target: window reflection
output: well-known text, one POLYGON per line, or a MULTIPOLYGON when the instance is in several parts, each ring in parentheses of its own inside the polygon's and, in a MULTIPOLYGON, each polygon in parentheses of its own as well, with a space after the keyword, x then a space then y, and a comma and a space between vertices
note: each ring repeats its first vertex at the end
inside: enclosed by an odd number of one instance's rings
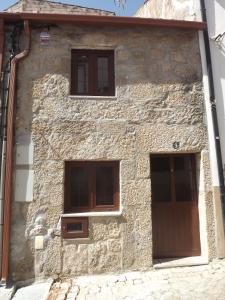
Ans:
POLYGON ((103 94, 108 91, 109 87, 109 78, 108 73, 109 75, 109 69, 108 58, 106 57, 98 57, 97 63, 98 65, 98 92, 102 94, 103 94))
POLYGON ((77 68, 78 72, 77 79, 78 83, 77 81, 78 93, 80 94, 87 93, 88 91, 88 57, 86 56, 80 56, 78 59, 77 68))

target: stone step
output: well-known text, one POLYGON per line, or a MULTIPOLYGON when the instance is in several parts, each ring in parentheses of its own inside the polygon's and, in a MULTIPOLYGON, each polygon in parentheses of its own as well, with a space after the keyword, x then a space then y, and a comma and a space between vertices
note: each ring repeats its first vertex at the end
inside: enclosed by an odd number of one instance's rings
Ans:
POLYGON ((47 300, 50 289, 54 280, 50 279, 49 280, 45 282, 41 282, 35 283, 29 286, 18 289, 12 299, 15 300, 47 300))
POLYGON ((0 300, 11 300, 13 295, 15 292, 15 287, 13 286, 12 287, 8 287, 8 288, 5 287, 1 287, 0 290, 0 300))

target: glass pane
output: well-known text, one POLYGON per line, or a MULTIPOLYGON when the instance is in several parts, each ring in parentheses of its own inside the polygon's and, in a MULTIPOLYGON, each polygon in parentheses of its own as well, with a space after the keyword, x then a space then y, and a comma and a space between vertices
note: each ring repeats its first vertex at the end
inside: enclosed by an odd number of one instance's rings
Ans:
POLYGON ((70 177, 71 191, 71 199, 70 199, 72 207, 87 207, 89 203, 89 188, 88 183, 89 179, 88 174, 88 169, 84 167, 76 167, 71 169, 70 177))
POLYGON ((98 93, 103 94, 109 90, 109 70, 108 61, 108 57, 98 57, 97 63, 98 65, 98 93))
POLYGON ((76 91, 80 94, 88 93, 88 57, 86 56, 81 56, 78 58, 77 69, 77 87, 78 91, 76 91))
POLYGON ((152 195, 152 201, 155 202, 167 202, 171 201, 171 197, 170 168, 170 161, 169 157, 152 157, 151 160, 151 175, 152 195))
POLYGON ((81 231, 82 233, 83 229, 83 224, 81 223, 68 223, 67 226, 67 232, 74 232, 81 231))
POLYGON ((113 199, 114 193, 114 183, 113 172, 113 168, 109 166, 99 166, 101 167, 96 167, 96 206, 103 205, 113 205, 114 203, 113 199))
POLYGON ((175 183, 176 201, 180 202, 181 201, 192 201, 192 185, 191 178, 192 174, 191 161, 190 157, 186 156, 188 157, 175 157, 174 160, 175 183))

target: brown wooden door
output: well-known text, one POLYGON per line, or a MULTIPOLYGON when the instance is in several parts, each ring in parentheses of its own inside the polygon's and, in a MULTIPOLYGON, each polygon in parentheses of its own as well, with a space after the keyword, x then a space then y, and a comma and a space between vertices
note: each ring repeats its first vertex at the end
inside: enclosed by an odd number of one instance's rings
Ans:
POLYGON ((151 156, 151 171, 152 193, 152 215, 153 237, 153 254, 155 258, 161 258, 195 256, 200 255, 199 219, 198 212, 198 205, 196 187, 196 176, 195 159, 194 155, 157 155, 151 156))

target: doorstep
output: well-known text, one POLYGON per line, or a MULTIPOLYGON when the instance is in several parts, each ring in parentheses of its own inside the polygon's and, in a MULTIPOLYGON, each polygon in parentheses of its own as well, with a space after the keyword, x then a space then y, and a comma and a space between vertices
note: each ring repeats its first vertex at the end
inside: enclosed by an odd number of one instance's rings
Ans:
POLYGON ((36 282, 31 285, 24 287, 18 289, 15 294, 12 300, 47 300, 49 292, 53 283, 53 279, 49 279, 43 282, 36 282))
POLYGON ((154 259, 153 262, 153 267, 156 269, 160 269, 178 267, 185 267, 203 265, 207 265, 209 262, 207 258, 200 256, 192 256, 194 257, 176 258, 172 258, 154 259))
POLYGON ((2 286, 0 288, 0 300, 11 300, 15 292, 15 286, 6 287, 2 286))

